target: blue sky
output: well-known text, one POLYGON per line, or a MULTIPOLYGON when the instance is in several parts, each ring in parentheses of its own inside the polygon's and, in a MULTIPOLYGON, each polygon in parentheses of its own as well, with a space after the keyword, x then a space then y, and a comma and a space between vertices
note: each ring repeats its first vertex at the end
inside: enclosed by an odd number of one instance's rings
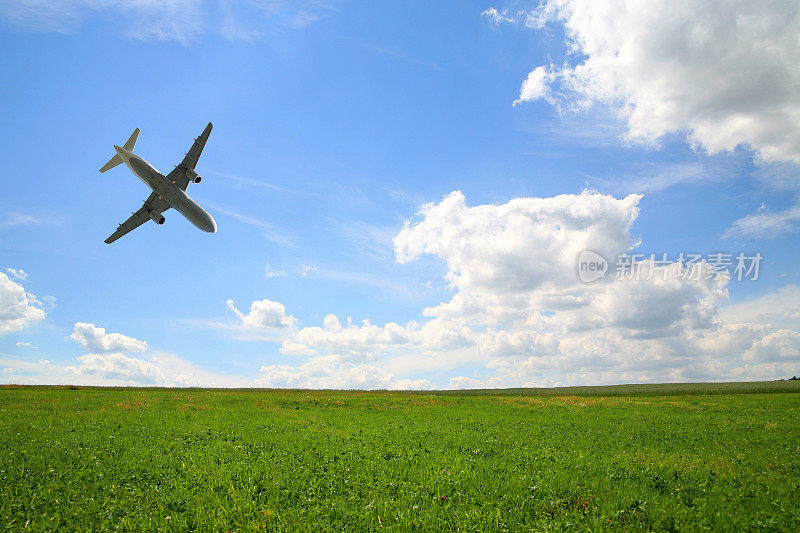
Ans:
MULTIPOLYGON (((610 1, 591 5, 567 0, 545 4, 338 2, 325 3, 123 2, 114 11, 97 2, 40 1, 24 6, 0 1, 0 95, 5 115, 0 134, 0 267, 6 272, 0 312, 0 380, 10 382, 410 388, 536 385, 788 377, 800 370, 798 208, 799 133, 775 117, 800 117, 795 68, 757 56, 720 50, 692 32, 686 40, 661 24, 694 24, 721 42, 743 43, 765 37, 749 27, 706 24, 705 5, 677 9, 665 23, 635 12, 619 15, 620 33, 641 31, 662 39, 636 50, 635 39, 595 43, 607 31, 601 9, 620 9, 610 1), (197 168, 204 180, 187 191, 216 218, 218 234, 203 234, 172 210, 161 228, 149 223, 110 246, 102 242, 147 196, 150 191, 123 166, 101 175, 96 171, 137 126, 142 130, 135 151, 166 174, 210 120, 215 127, 197 168), (565 272, 577 259, 577 243, 612 253, 762 253, 759 280, 638 285, 623 289, 608 280, 589 288, 565 272), (687 42, 708 56, 678 68, 687 57, 647 59, 657 45, 678 53, 687 42), (725 65, 726 86, 743 87, 736 94, 705 76, 710 62, 725 65), (608 50, 644 60, 606 66, 608 50), (738 78, 748 74, 775 90, 749 90, 738 78), (431 311, 448 302, 459 311, 431 311), (649 83, 657 74, 675 82, 649 83), (554 303, 556 293, 574 304, 554 303)), ((751 13, 755 18, 787 15, 764 31, 790 60, 799 51, 790 38, 799 17, 790 3, 775 2, 751 13)), ((709 2, 711 11, 734 12, 735 4, 709 2)))

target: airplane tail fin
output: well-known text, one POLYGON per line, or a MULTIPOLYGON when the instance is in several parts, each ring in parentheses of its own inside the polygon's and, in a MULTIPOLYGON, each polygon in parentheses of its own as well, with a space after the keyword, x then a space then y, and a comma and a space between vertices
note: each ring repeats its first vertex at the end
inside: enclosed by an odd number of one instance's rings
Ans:
POLYGON ((140 131, 137 127, 123 146, 124 149, 132 152, 134 148, 140 131))
MULTIPOLYGON (((105 172, 115 167, 123 162, 121 158, 118 154, 115 154, 100 170, 101 173, 105 172)), ((139 128, 136 128, 124 145, 124 149, 129 151, 133 151, 140 131, 139 128)))

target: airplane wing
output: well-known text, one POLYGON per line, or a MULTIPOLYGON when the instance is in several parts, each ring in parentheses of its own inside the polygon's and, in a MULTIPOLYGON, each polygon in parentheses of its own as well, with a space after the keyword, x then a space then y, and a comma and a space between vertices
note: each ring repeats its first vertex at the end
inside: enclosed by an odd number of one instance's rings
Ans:
POLYGON ((209 122, 202 134, 195 139, 194 143, 183 160, 167 177, 177 185, 180 189, 185 191, 191 178, 187 176, 186 170, 194 170, 212 129, 213 125, 209 122))
POLYGON ((104 241, 106 244, 110 244, 126 234, 142 225, 150 219, 149 212, 154 211, 162 213, 170 208, 169 203, 154 192, 153 192, 144 203, 143 206, 124 222, 120 224, 115 232, 104 241))

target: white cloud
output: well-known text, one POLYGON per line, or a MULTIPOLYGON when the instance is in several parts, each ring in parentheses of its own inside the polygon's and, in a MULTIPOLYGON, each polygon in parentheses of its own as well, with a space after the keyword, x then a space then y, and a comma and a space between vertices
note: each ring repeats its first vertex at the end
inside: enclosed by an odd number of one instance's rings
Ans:
POLYGON ((156 365, 145 360, 126 356, 121 353, 109 353, 107 354, 88 354, 77 357, 80 364, 74 371, 79 375, 92 375, 108 379, 118 379, 146 384, 153 384, 165 381, 164 377, 156 365))
POLYGON ((210 387, 253 387, 258 385, 253 378, 230 374, 208 371, 176 355, 162 352, 155 352, 137 357, 115 352, 103 354, 87 354, 77 357, 73 363, 55 364, 42 358, 38 363, 14 359, 0 359, 0 367, 9 368, 8 376, 0 376, 0 383, 55 384, 117 386, 210 387))
MULTIPOLYGON (((0 366, 9 369, 4 372, 10 374, 22 374, 34 372, 36 373, 46 371, 50 366, 50 361, 45 359, 41 359, 36 363, 28 361, 13 359, 0 359, 0 366)), ((7 381, 8 382, 20 382, 19 378, 15 378, 7 381)))
POLYGON ((351 242, 359 253, 371 259, 379 260, 383 260, 392 256, 392 239, 394 235, 395 226, 380 226, 361 221, 350 221, 343 223, 336 221, 332 221, 332 225, 337 226, 340 233, 351 242))
POLYGON ((541 29, 547 21, 545 12, 541 9, 531 10, 533 11, 518 10, 514 12, 510 10, 506 9, 499 11, 495 7, 490 7, 482 12, 481 15, 487 18, 494 27, 504 23, 515 24, 521 24, 529 28, 541 29))
POLYGON ((251 41, 279 31, 304 28, 324 18, 331 11, 330 2, 318 0, 260 0, 247 3, 238 2, 234 1, 221 2, 222 17, 221 34, 231 40, 242 40, 251 41))
POLYGON ((28 276, 26 272, 24 270, 20 269, 6 268, 6 272, 19 281, 24 281, 28 276))
POLYGON ((395 323, 389 323, 381 327, 375 326, 366 321, 360 326, 355 326, 349 323, 343 328, 337 316, 328 313, 323 322, 324 327, 307 327, 300 330, 291 340, 284 342, 281 352, 287 355, 316 353, 320 351, 335 355, 338 359, 347 360, 371 360, 388 347, 409 343, 411 339, 407 329, 395 323))
POLYGON ((16 343, 17 348, 18 347, 24 347, 31 346, 31 343, 29 342, 24 341, 20 341, 16 343))
POLYGON ((481 15, 489 19, 490 23, 494 25, 498 25, 502 23, 513 23, 515 20, 512 15, 509 14, 508 10, 498 11, 496 8, 492 7, 483 11, 481 15))
POLYGON ((91 323, 85 323, 79 322, 75 324, 73 333, 68 338, 74 341, 80 345, 94 352, 103 353, 118 352, 122 351, 129 352, 139 352, 147 350, 148 346, 146 342, 118 333, 106 333, 106 330, 91 323))
POLYGON ((420 210, 417 222, 407 222, 394 240, 397 259, 402 264, 426 254, 438 255, 447 265, 446 281, 460 291, 452 301, 427 311, 430 316, 444 316, 451 311, 461 316, 471 305, 492 306, 492 301, 482 301, 484 296, 492 300, 502 299, 504 308, 522 307, 526 294, 536 290, 535 296, 543 301, 544 309, 581 305, 577 294, 561 290, 575 285, 577 258, 581 251, 591 249, 608 258, 614 258, 620 253, 631 249, 635 243, 630 236, 630 227, 638 215, 639 194, 619 199, 586 191, 578 195, 561 195, 551 198, 516 198, 505 204, 467 207, 464 195, 456 190, 437 204, 426 204, 420 210), (480 302, 475 301, 478 292, 482 298, 480 302))
POLYGON ((583 250, 593 250, 610 261, 636 244, 630 235, 631 225, 638 215, 639 195, 630 195, 622 199, 590 192, 546 198, 517 198, 505 204, 468 207, 462 194, 456 191, 438 203, 422 206, 418 222, 406 224, 395 240, 398 261, 405 262, 426 254, 439 255, 447 265, 446 278, 457 291, 451 300, 423 310, 427 316, 488 326, 523 328, 537 332, 559 328, 564 331, 578 331, 611 327, 623 329, 632 335, 653 336, 669 335, 711 325, 718 306, 726 300, 725 283, 701 276, 682 276, 681 265, 654 266, 648 261, 640 263, 640 275, 632 280, 582 285, 576 275, 577 259, 583 250))
MULTIPOLYGON (((225 373, 208 371, 174 354, 152 351, 144 341, 117 333, 107 333, 105 329, 89 323, 76 323, 72 334, 67 338, 86 348, 91 352, 79 356, 72 362, 53 364, 48 360, 40 359, 38 363, 12 358, 0 358, 0 368, 9 368, 0 377, 0 383, 59 384, 117 386, 151 386, 182 387, 186 386, 247 387, 257 386, 255 379, 225 373), (133 356, 124 352, 147 352, 139 356, 133 356)), ((16 346, 30 346, 28 342, 18 342, 16 346)))
POLYGON ((776 212, 761 209, 757 212, 748 215, 735 221, 731 225, 723 234, 723 238, 756 238, 763 239, 777 236, 781 234, 796 231, 800 222, 800 203, 784 210, 776 212))
POLYGON ((786 361, 797 362, 800 358, 800 333, 788 330, 778 330, 767 335, 753 344, 753 346, 745 353, 743 358, 745 361, 776 362, 786 361))
POLYGON ((424 380, 396 379, 391 373, 387 373, 377 366, 370 364, 342 363, 336 356, 320 356, 312 359, 308 362, 299 366, 279 365, 267 365, 261 367, 261 375, 258 382, 261 386, 275 388, 347 389, 406 389, 417 390, 432 389, 431 382, 424 380))
POLYGON ((539 99, 539 98, 552 101, 549 84, 552 82, 553 76, 552 71, 543 66, 539 66, 530 72, 522 85, 518 99, 514 101, 513 105, 515 106, 523 102, 539 99))
POLYGON ((307 277, 319 274, 319 269, 313 266, 303 264, 301 267, 299 272, 302 277, 307 277))
POLYGON ((0 334, 21 330, 32 322, 43 320, 46 312, 41 308, 42 304, 31 294, 25 291, 23 287, 9 278, 5 273, 0 272, 0 334))
POLYGON ((35 217, 27 215, 15 213, 10 213, 4 220, 0 221, 0 229, 8 227, 23 226, 35 225, 40 224, 41 221, 35 217))
MULTIPOLYGON (((766 0, 758 2, 743 0, 654 0, 647 2, 626 2, 622 0, 547 0, 534 16, 563 23, 568 40, 566 47, 574 64, 537 66, 526 79, 518 101, 544 98, 570 109, 583 109, 596 101, 613 107, 628 123, 628 138, 652 143, 668 132, 686 131, 691 142, 712 153, 732 150, 742 143, 750 146, 764 161, 800 161, 800 43, 800 6, 795 0, 766 0)), ((486 10, 485 15, 496 22, 504 17, 495 10, 486 10)))
POLYGON ((228 216, 242 223, 259 229, 264 238, 282 246, 291 247, 295 247, 291 238, 277 231, 276 226, 270 223, 255 217, 250 216, 206 201, 206 205, 215 211, 228 216))
POLYGON ((767 325, 775 328, 800 330, 800 286, 793 284, 782 287, 777 291, 763 296, 732 305, 727 306, 721 310, 720 319, 726 323, 754 323, 767 325))
POLYGON ((265 277, 270 278, 284 277, 286 274, 286 270, 273 270, 267 262, 265 267, 264 272, 265 277))
MULTIPOLYGON (((28 0, 24 2, 5 1, 0 3, 0 16, 5 22, 34 31, 65 33, 71 33, 78 30, 86 19, 114 13, 126 23, 122 32, 126 37, 142 39, 173 40, 186 43, 193 38, 193 34, 205 32, 201 0, 165 0, 156 2, 145 0, 124 0, 116 2, 110 2, 106 0, 85 0, 78 2, 67 0, 28 0)), ((114 25, 119 24, 118 20, 111 20, 114 25)))
POLYGON ((285 307, 282 303, 266 299, 253 301, 248 314, 244 314, 236 308, 232 299, 226 300, 226 306, 241 319, 243 325, 248 328, 283 328, 293 326, 296 322, 295 316, 287 315, 285 307))
MULTIPOLYGON (((635 171, 627 175, 617 175, 610 178, 597 176, 591 176, 591 182, 604 190, 618 192, 637 192, 646 194, 659 192, 676 185, 697 183, 720 182, 731 179, 738 174, 743 163, 744 158, 722 157, 707 156, 697 161, 686 163, 654 163, 642 165, 635 171)), ((753 175, 760 176, 759 172, 753 175)))

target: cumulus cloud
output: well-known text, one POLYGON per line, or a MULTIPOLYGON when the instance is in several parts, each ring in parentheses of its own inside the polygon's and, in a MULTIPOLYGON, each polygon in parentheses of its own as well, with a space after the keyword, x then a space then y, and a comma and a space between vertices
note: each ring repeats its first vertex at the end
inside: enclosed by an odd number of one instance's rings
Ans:
POLYGON ((364 320, 361 325, 354 324, 348 319, 347 325, 343 327, 335 315, 329 314, 324 321, 324 327, 311 326, 300 329, 289 339, 282 343, 281 352, 285 355, 331 357, 340 362, 366 363, 380 359, 387 355, 418 354, 435 357, 443 357, 447 353, 457 352, 466 346, 476 346, 481 338, 478 334, 467 327, 444 319, 433 319, 421 324, 413 320, 402 325, 391 321, 381 326, 374 325, 368 320, 364 320))
POLYGON ((105 329, 97 326, 95 324, 79 322, 75 324, 73 333, 68 338, 74 341, 80 345, 96 353, 125 352, 140 352, 145 350, 149 347, 146 342, 118 333, 107 333, 105 329))
POLYGON ((639 266, 640 275, 622 283, 580 284, 576 275, 577 259, 583 250, 592 250, 611 261, 637 244, 630 236, 630 227, 638 215, 640 195, 630 195, 621 199, 588 191, 577 195, 561 195, 551 198, 517 198, 505 204, 468 207, 462 192, 451 193, 439 203, 423 206, 416 222, 408 222, 395 239, 398 262, 406 262, 426 254, 439 255, 447 265, 446 279, 457 292, 451 300, 423 310, 425 315, 450 320, 470 319, 484 325, 526 327, 541 330, 557 326, 572 331, 605 327, 620 327, 646 335, 669 334, 710 323, 717 306, 727 297, 722 287, 704 275, 684 278, 680 265, 658 266, 643 261, 639 266))
MULTIPOLYGON (((544 98, 565 108, 580 109, 597 102, 613 107, 627 122, 629 139, 652 142, 669 132, 686 131, 691 142, 710 152, 728 151, 746 143, 765 161, 800 161, 800 40, 800 5, 794 0, 768 0, 757 2, 742 0, 655 0, 643 3, 614 0, 546 0, 533 14, 534 18, 562 23, 567 37, 566 47, 570 60, 562 65, 542 65, 535 67, 524 81, 518 102, 544 98)), ((495 23, 520 22, 520 17, 511 17, 490 9, 483 13, 495 23)))
MULTIPOLYGON (((488 326, 528 328, 539 332, 557 327, 568 332, 611 327, 621 328, 634 335, 659 336, 711 325, 718 306, 726 300, 725 283, 704 272, 685 277, 682 264, 655 265, 650 261, 641 261, 632 279, 616 282, 610 277, 598 284, 581 284, 576 276, 577 260, 583 250, 591 250, 611 261, 637 244, 630 236, 630 228, 638 214, 639 195, 630 195, 622 199, 591 192, 547 198, 517 198, 505 204, 467 207, 463 194, 455 191, 438 203, 422 206, 417 222, 407 223, 395 239, 398 262, 406 262, 425 254, 439 255, 447 265, 446 278, 457 291, 451 300, 423 310, 427 316, 454 321, 470 320, 488 326)), ((709 268, 701 264, 698 269, 709 268)))
POLYGON ((249 313, 245 314, 240 311, 236 308, 233 299, 226 300, 226 306, 240 318, 244 326, 248 328, 283 328, 293 326, 296 322, 295 316, 287 315, 285 307, 282 303, 265 299, 252 302, 249 313))
POLYGON ((424 205, 417 215, 418 222, 408 221, 394 240, 397 259, 402 264, 426 254, 438 255, 447 265, 446 280, 460 290, 482 290, 513 295, 526 290, 556 288, 575 284, 576 258, 581 251, 592 248, 605 257, 612 257, 631 248, 635 242, 629 236, 630 227, 638 215, 638 205, 641 195, 632 195, 619 199, 587 191, 578 195, 561 195, 551 198, 516 198, 505 204, 468 207, 463 193, 456 191, 446 196, 441 202, 424 205))
POLYGON ((21 330, 32 322, 43 320, 45 316, 45 312, 42 307, 42 303, 33 295, 27 292, 22 286, 11 279, 4 273, 0 272, 0 334, 21 330))
POLYGON ((367 319, 360 327, 349 324, 343 328, 337 316, 329 313, 324 320, 324 327, 307 327, 302 329, 289 341, 285 342, 282 350, 283 354, 302 353, 314 353, 321 351, 335 354, 346 359, 357 359, 368 360, 373 358, 388 347, 408 343, 410 339, 406 328, 391 322, 381 327, 372 325, 367 319))

